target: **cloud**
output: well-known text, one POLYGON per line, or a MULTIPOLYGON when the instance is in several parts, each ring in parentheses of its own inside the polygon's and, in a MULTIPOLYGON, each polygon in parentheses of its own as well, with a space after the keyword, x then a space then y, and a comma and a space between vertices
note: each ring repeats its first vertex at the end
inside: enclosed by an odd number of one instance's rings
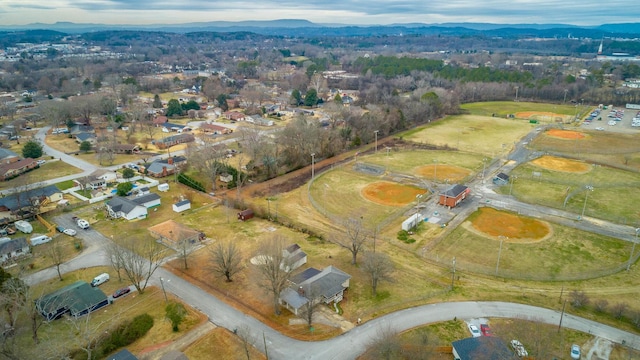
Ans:
POLYGON ((598 0, 584 0, 577 2, 562 0, 485 0, 331 0, 311 2, 296 0, 271 0, 241 1, 199 0, 51 0, 44 3, 40 0, 0 0, 0 20, 4 25, 65 21, 113 24, 152 24, 212 21, 267 20, 289 18, 305 19, 319 23, 373 24, 407 23, 476 22, 507 23, 563 23, 581 25, 593 25, 618 22, 636 22, 640 17, 640 7, 632 6, 628 0, 612 0, 605 4, 598 0))

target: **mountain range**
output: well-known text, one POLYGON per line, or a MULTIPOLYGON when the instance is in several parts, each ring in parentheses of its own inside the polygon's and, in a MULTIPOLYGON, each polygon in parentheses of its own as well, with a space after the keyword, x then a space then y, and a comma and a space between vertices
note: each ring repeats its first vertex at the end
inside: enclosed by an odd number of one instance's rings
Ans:
POLYGON ((177 24, 121 25, 86 23, 60 22, 51 24, 37 23, 22 25, 0 25, 0 31, 51 30, 72 34, 111 30, 149 31, 173 32, 177 33, 198 32, 237 32, 244 31, 267 35, 294 36, 361 36, 372 35, 425 34, 445 33, 454 35, 475 34, 483 34, 493 36, 529 36, 552 37, 588 37, 592 38, 611 37, 622 37, 633 38, 640 37, 640 23, 628 23, 604 24, 597 26, 581 26, 565 24, 506 24, 484 23, 442 23, 436 24, 412 23, 381 25, 320 24, 301 19, 282 19, 266 21, 241 21, 237 22, 225 21, 200 22, 177 24))

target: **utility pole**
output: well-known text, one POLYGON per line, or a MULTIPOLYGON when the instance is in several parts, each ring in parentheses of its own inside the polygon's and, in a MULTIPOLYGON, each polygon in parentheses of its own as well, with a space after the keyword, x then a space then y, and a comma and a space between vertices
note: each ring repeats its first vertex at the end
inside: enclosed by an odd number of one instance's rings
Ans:
POLYGON ((438 160, 436 159, 432 160, 434 161, 434 183, 436 182, 437 176, 437 168, 438 160))
POLYGON ((485 182, 485 175, 486 163, 487 159, 485 158, 483 158, 483 164, 482 181, 483 185, 485 182))
POLYGON ((377 153, 377 147, 378 149, 377 144, 378 134, 379 130, 375 130, 374 132, 375 136, 375 151, 373 152, 377 153))
POLYGON ((589 185, 587 185, 586 188, 586 192, 585 199, 581 215, 581 219, 583 219, 586 208, 587 201, 589 192, 592 191, 593 191, 593 186, 589 185))
POLYGON ((512 195, 512 192, 513 184, 515 180, 516 178, 517 180, 517 176, 513 175, 512 177, 511 175, 511 183, 510 188, 509 195, 512 195))
POLYGON ((627 267, 626 270, 629 271, 630 269, 630 268, 635 250, 636 243, 638 242, 638 235, 640 231, 640 228, 636 228, 635 231, 635 241, 633 244, 627 267))
POLYGON ((565 310, 567 299, 565 299, 563 306, 561 315, 558 328, 558 333, 560 332, 563 318, 565 310))
MULTIPOLYGON (((168 300, 164 285, 164 281, 162 277, 160 277, 160 279, 162 290, 164 295, 165 303, 169 301, 168 300)), ((169 281, 168 279, 167 281, 169 281)))
POLYGON ((497 276, 498 274, 500 259, 503 242, 503 241, 505 237, 501 235, 499 238, 500 238, 500 244, 499 249, 496 266, 495 275, 497 276))
POLYGON ((457 258, 453 257, 452 264, 452 278, 451 289, 453 292, 454 286, 455 275, 456 265, 456 259, 457 258))
POLYGON ((315 157, 315 153, 311 153, 312 161, 312 175, 311 179, 313 182, 314 178, 314 174, 315 170, 314 172, 315 157))

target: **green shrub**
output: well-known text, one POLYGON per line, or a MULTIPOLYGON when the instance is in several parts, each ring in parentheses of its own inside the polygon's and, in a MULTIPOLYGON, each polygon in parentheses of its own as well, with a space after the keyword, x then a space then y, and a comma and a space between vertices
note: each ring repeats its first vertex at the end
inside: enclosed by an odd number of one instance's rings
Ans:
POLYGON ((121 324, 104 340, 100 346, 101 353, 106 354, 110 353, 122 347, 127 346, 143 336, 153 327, 154 321, 150 315, 145 313, 146 314, 139 315, 129 322, 125 322, 121 324))

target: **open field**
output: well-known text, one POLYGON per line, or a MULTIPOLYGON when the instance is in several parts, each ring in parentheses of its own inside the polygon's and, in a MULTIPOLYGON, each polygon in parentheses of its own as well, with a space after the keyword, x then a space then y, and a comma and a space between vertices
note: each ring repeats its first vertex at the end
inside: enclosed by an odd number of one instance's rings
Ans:
POLYGON ((538 167, 550 170, 564 172, 576 173, 580 174, 584 174, 592 170, 592 165, 584 162, 563 158, 552 156, 548 156, 546 155, 531 161, 530 163, 538 167))
POLYGON ((522 278, 549 278, 571 276, 586 272, 616 267, 625 264, 630 254, 631 244, 624 241, 573 229, 556 224, 546 224, 549 230, 534 228, 535 220, 529 219, 518 220, 513 214, 506 213, 503 218, 500 211, 490 210, 481 208, 469 217, 464 224, 451 232, 446 238, 431 249, 429 256, 446 259, 456 257, 457 262, 463 268, 487 273, 496 268, 498 263, 498 253, 500 252, 499 272, 522 278), (495 235, 499 230, 488 226, 485 217, 493 217, 495 226, 503 222, 508 225, 504 232, 528 240, 520 241, 505 239, 500 250, 501 237, 495 235), (479 231, 486 229, 490 236, 479 231), (545 236, 548 230, 553 236, 545 236))
MULTIPOLYGON (((190 360, 210 360, 215 353, 215 359, 222 360, 236 360, 241 358, 245 353, 245 349, 241 340, 236 336, 232 334, 227 330, 222 328, 216 328, 205 336, 199 339, 185 350, 184 353, 190 360)), ((267 357, 249 344, 250 351, 246 358, 258 360, 266 359, 267 357)))
POLYGON ((82 169, 77 168, 61 161, 55 160, 49 160, 47 156, 42 159, 47 160, 47 163, 29 172, 8 181, 4 181, 0 182, 0 190, 4 190, 14 188, 23 188, 27 184, 32 184, 40 181, 52 179, 73 174, 81 173, 82 169))
POLYGON ((591 131, 584 132, 572 131, 585 135, 571 140, 554 136, 557 132, 550 133, 546 132, 537 137, 532 143, 528 145, 532 150, 551 152, 570 154, 580 158, 587 162, 605 164, 615 166, 626 167, 640 172, 640 145, 637 135, 631 134, 591 131))
MULTIPOLYGON (((545 113, 563 115, 575 115, 576 111, 576 106, 571 104, 565 105, 527 102, 501 101, 497 101, 493 102, 485 102, 469 103, 461 105, 461 108, 468 111, 472 114, 488 116, 492 116, 494 114, 499 117, 506 117, 511 114, 532 112, 541 113, 545 113)), ((586 107, 579 107, 578 111, 585 114, 589 109, 586 107)))
POLYGON ((584 208, 585 216, 592 216, 616 222, 638 224, 640 213, 636 205, 640 198, 637 189, 640 184, 640 173, 599 165, 591 165, 569 159, 542 157, 542 161, 546 163, 545 167, 538 166, 535 162, 529 163, 516 167, 510 174, 514 177, 513 184, 505 185, 498 190, 505 194, 511 190, 513 195, 522 201, 566 210, 580 215, 584 208), (594 186, 590 192, 586 200, 586 185, 594 186), (553 169, 553 163, 563 167, 553 169), (578 172, 561 170, 571 168, 578 172), (612 199, 625 199, 625 201, 612 201, 612 199), (585 165, 588 170, 584 171, 585 165))
POLYGON ((525 121, 520 120, 478 115, 461 115, 457 116, 449 116, 444 119, 409 131, 401 135, 409 141, 454 149, 494 157, 506 154, 513 147, 513 143, 523 137, 535 126, 525 121))

